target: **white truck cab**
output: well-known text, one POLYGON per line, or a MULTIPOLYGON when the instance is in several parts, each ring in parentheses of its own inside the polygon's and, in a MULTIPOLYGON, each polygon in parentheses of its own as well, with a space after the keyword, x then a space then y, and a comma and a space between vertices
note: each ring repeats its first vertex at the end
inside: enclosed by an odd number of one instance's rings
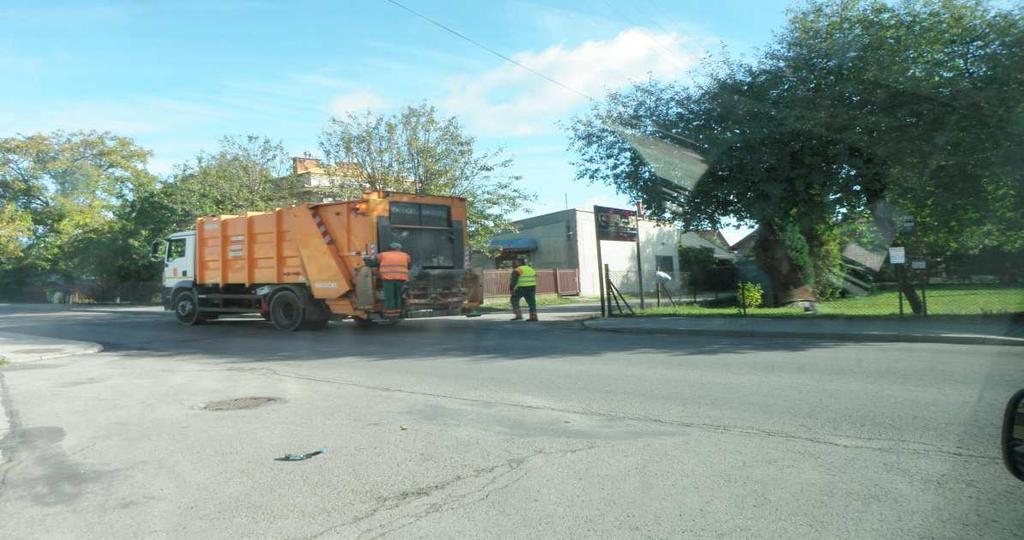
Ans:
POLYGON ((195 249, 196 235, 194 231, 183 231, 171 234, 165 240, 154 242, 152 254, 154 260, 162 260, 164 266, 162 279, 163 285, 163 299, 165 307, 169 306, 171 292, 178 288, 191 288, 195 278, 195 249))

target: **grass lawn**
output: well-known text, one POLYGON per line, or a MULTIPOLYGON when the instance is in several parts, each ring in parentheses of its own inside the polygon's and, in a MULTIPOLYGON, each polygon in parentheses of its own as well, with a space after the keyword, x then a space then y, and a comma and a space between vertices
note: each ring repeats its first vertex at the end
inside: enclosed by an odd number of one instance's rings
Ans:
MULTIPOLYGON (((1024 313, 1024 288, 955 286, 936 286, 926 290, 928 315, 1002 315, 1014 313, 1024 313)), ((747 311, 747 316, 785 317, 802 316, 876 317, 881 316, 899 316, 898 292, 894 291, 883 291, 866 296, 839 299, 818 303, 818 314, 806 313, 800 308, 752 308, 747 311)), ((641 316, 726 316, 739 314, 738 308, 733 306, 717 306, 702 304, 689 304, 675 307, 650 308, 636 313, 641 316)), ((904 299, 904 314, 912 314, 909 306, 904 299)))

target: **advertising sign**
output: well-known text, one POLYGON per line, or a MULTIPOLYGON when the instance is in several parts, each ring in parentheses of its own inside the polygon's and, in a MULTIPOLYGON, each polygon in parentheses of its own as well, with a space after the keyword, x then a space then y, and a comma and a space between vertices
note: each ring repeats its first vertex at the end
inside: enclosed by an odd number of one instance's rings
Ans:
POLYGON ((594 206, 594 210, 598 240, 637 242, 638 237, 637 214, 635 210, 620 209, 598 206, 594 206))
POLYGON ((890 264, 905 264, 906 262, 905 247, 890 247, 889 252, 890 264))

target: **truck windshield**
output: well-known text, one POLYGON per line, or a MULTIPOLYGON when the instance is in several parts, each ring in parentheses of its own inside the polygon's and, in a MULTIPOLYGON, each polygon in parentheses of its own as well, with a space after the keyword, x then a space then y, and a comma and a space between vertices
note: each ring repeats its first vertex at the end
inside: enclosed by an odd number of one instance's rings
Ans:
POLYGON ((450 208, 443 205, 401 202, 392 202, 390 206, 390 218, 380 220, 379 239, 381 250, 385 250, 393 242, 402 243, 402 249, 411 255, 413 266, 430 269, 445 269, 462 268, 461 243, 455 240, 462 238, 461 223, 453 223, 450 218, 450 208))
POLYGON ((168 240, 167 260, 171 261, 185 256, 186 246, 186 240, 183 238, 177 238, 168 240))

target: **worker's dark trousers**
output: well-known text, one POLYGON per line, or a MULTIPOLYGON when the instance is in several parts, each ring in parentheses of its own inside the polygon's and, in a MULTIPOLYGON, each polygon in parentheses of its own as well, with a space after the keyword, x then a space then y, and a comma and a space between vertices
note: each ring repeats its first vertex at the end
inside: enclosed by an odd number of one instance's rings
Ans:
POLYGON ((400 310, 402 307, 402 303, 403 289, 406 282, 401 280, 383 280, 383 290, 385 297, 385 310, 400 310))
POLYGON ((516 287, 512 293, 511 302, 513 310, 517 312, 520 310, 520 299, 525 299, 529 308, 529 311, 532 315, 536 313, 536 286, 529 286, 527 287, 516 287))

